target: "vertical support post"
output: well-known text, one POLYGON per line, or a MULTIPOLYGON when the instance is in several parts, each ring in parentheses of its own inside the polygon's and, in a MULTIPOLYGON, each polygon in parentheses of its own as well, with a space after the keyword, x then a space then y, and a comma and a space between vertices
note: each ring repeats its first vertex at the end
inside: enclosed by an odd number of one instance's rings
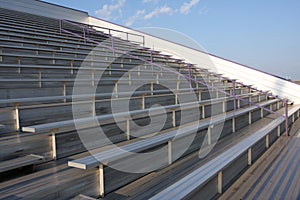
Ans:
POLYGON ((59 22, 60 34, 62 34, 62 19, 60 19, 59 22))
POLYGON ((222 194, 222 187, 223 183, 221 182, 223 182, 222 177, 222 172, 221 170, 218 174, 218 179, 217 177, 218 181, 217 180, 218 184, 218 188, 217 186, 218 189, 218 193, 221 194, 222 194))
POLYGON ((224 114, 226 111, 226 100, 222 102, 222 110, 224 114))
POLYGON ((211 139, 211 131, 212 127, 210 126, 209 125, 207 134, 208 136, 208 145, 211 145, 212 144, 211 139))
POLYGON ((129 70, 128 74, 129 84, 130 86, 132 84, 131 79, 131 72, 129 70))
POLYGON ((249 125, 253 124, 252 123, 252 112, 249 112, 248 119, 249 117, 249 125))
POLYGON ((200 102, 202 99, 202 93, 199 89, 198 93, 199 91, 198 96, 200 102))
POLYGON ((289 122, 288 115, 288 101, 286 98, 284 102, 285 106, 285 124, 286 128, 285 126, 286 130, 286 136, 289 136, 289 125, 288 120, 289 122))
MULTIPOLYGON (((153 62, 153 52, 154 51, 150 50, 150 59, 151 65, 153 62)), ((153 65, 152 66, 153 68, 153 65)))
POLYGON ((118 81, 117 82, 116 80, 114 89, 116 96, 117 99, 118 97, 118 81))
MULTIPOLYGON (((111 63, 108 67, 109 71, 109 74, 111 77, 112 73, 112 65, 111 63)), ((123 63, 120 65, 122 65, 121 68, 123 68, 123 63)))
POLYGON ((74 61, 73 60, 70 62, 70 66, 71 68, 70 72, 73 76, 74 72, 74 68, 73 70, 74 65, 74 61))
POLYGON ((269 148, 270 144, 269 134, 267 134, 266 137, 266 148, 269 148))
POLYGON ((151 95, 153 95, 154 88, 153 83, 152 81, 150 84, 150 87, 151 95))
POLYGON ((145 46, 145 38, 146 37, 142 36, 143 40, 143 46, 145 46))
POLYGON ((92 113, 92 117, 95 117, 96 115, 96 106, 95 97, 94 95, 91 99, 92 113))
POLYGON ((126 134, 127 140, 130 140, 130 121, 128 118, 126 121, 126 134))
POLYGON ((141 106, 144 111, 145 107, 145 95, 143 93, 141 99, 142 103, 140 104, 143 106, 141 106))
POLYGON ((205 112, 205 105, 203 105, 202 108, 202 119, 204 119, 206 117, 205 112))
POLYGON ((236 87, 235 89, 236 85, 236 81, 234 80, 232 80, 233 90, 232 89, 233 94, 232 94, 234 98, 234 109, 235 113, 237 109, 237 104, 236 91, 236 87))
POLYGON ((140 64, 138 67, 138 76, 140 76, 140 64))
POLYGON ((56 64, 55 57, 56 52, 52 52, 52 58, 53 56, 52 64, 55 65, 56 64))
MULTIPOLYGON (((66 96, 66 92, 67 94, 66 89, 66 83, 67 82, 63 81, 63 85, 62 92, 63 96, 66 96)), ((63 101, 66 102, 66 98, 65 97, 63 101)))
POLYGON ((100 197, 104 197, 105 192, 104 181, 104 168, 103 164, 100 164, 99 167, 99 191, 100 197))
POLYGON ((84 43, 86 43, 86 39, 85 28, 83 26, 83 35, 84 43))
POLYGON ((168 163, 169 165, 172 164, 173 160, 172 155, 172 142, 173 144, 172 140, 169 140, 168 143, 168 163))
POLYGON ((38 69, 38 73, 39 85, 40 89, 42 86, 42 74, 41 69, 38 69))
POLYGON ((236 131, 236 120, 234 116, 232 119, 232 132, 235 133, 236 131))
POLYGON ((252 165, 252 150, 250 147, 248 150, 248 164, 249 166, 252 165))
POLYGON ((20 131, 20 124, 19 109, 19 103, 15 103, 15 129, 18 131, 20 131))
POLYGON ((280 137, 281 133, 281 128, 280 124, 277 128, 277 136, 280 137))
POLYGON ((174 102, 176 106, 178 103, 178 93, 176 91, 175 96, 175 102, 174 102))
POLYGON ((180 81, 178 79, 176 82, 176 89, 179 90, 180 88, 180 81))
POLYGON ((115 56, 114 42, 114 40, 112 36, 111 38, 112 44, 112 48, 113 56, 115 56))
POLYGON ((191 70, 191 66, 192 65, 188 64, 188 77, 190 89, 192 92, 192 83, 191 70))
POLYGON ((57 158, 57 148, 56 139, 56 135, 57 129, 52 129, 54 130, 50 130, 51 135, 52 149, 52 157, 55 161, 57 158))
POLYGON ((173 127, 176 127, 176 111, 174 110, 172 110, 172 123, 173 127))
POLYGON ((293 114, 292 117, 292 121, 294 124, 295 120, 295 114, 293 114))

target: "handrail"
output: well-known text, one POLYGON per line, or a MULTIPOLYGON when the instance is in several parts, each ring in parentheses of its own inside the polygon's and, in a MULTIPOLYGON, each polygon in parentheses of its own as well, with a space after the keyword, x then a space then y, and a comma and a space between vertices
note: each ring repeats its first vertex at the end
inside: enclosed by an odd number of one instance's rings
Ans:
MULTIPOLYGON (((238 99, 251 105, 257 106, 257 107, 262 109, 270 113, 278 115, 280 117, 285 118, 286 122, 286 135, 289 136, 288 117, 287 112, 288 114, 288 99, 284 99, 280 98, 277 96, 273 96, 268 93, 266 93, 250 86, 249 85, 245 85, 247 87, 250 89, 255 90, 262 93, 267 94, 278 100, 282 101, 285 106, 285 113, 284 115, 279 114, 267 108, 263 107, 258 104, 257 103, 246 100, 239 97, 233 92, 233 94, 224 91, 209 85, 192 77, 190 73, 191 64, 188 65, 189 71, 188 76, 182 74, 174 70, 165 67, 153 62, 152 57, 150 61, 147 60, 139 57, 138 56, 134 56, 123 51, 115 49, 113 45, 113 43, 114 37, 110 35, 106 35, 107 37, 111 39, 112 43, 111 47, 105 45, 100 42, 94 40, 86 37, 86 35, 82 36, 76 33, 63 29, 62 24, 64 22, 79 27, 83 29, 83 32, 87 31, 91 31, 99 34, 100 35, 104 35, 102 34, 101 34, 97 31, 94 29, 88 27, 90 26, 84 26, 62 19, 60 19, 60 32, 65 32, 84 39, 84 41, 89 41, 93 43, 111 50, 113 53, 117 52, 130 57, 131 58, 139 59, 140 60, 144 62, 168 71, 174 72, 173 73, 183 77, 190 81, 194 81, 195 82, 222 93, 231 97, 233 97, 235 102, 238 99)), ((210 72, 209 73, 209 74, 213 74, 214 76, 218 76, 223 79, 232 82, 235 88, 237 83, 235 79, 226 78, 216 73, 210 72)), ((234 104, 234 109, 236 112, 236 104, 234 104)), ((238 82, 238 84, 244 85, 245 84, 238 82)))
MULTIPOLYGON (((131 33, 114 29, 93 25, 84 24, 79 22, 74 23, 69 20, 62 19, 61 21, 60 19, 60 34, 63 28, 63 23, 61 22, 65 22, 71 24, 75 26, 79 24, 82 26, 83 30, 83 34, 85 35, 85 32, 83 27, 88 28, 89 31, 91 29, 95 31, 94 27, 95 28, 107 30, 109 35, 113 35, 112 32, 123 33, 127 34, 126 35, 127 41, 130 41, 129 39, 129 35, 137 36, 142 38, 142 42, 138 42, 139 43, 141 43, 144 47, 145 43, 145 36, 139 34, 131 33)), ((100 33, 96 31, 96 33, 97 33, 99 34, 100 33)), ((138 41, 132 41, 132 42, 136 42, 138 41)), ((107 36, 106 34, 105 36, 107 36)))

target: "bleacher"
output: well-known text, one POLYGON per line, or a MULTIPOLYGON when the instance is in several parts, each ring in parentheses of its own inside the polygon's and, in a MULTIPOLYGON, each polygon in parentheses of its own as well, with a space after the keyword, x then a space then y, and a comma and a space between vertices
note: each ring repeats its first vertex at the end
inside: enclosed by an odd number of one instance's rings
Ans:
POLYGON ((287 115, 287 100, 270 93, 210 71, 206 69, 144 46, 134 41, 127 40, 99 31, 88 25, 65 20, 61 20, 0 8, 0 161, 0 198, 15 199, 76 199, 86 198, 128 199, 132 196, 121 195, 118 191, 129 187, 140 192, 135 194, 137 198, 169 199, 190 197, 198 189, 204 188, 203 191, 210 199, 221 193, 234 179, 241 172, 269 147, 275 140, 285 132, 285 123, 291 126, 299 116, 299 107, 295 106, 289 109, 289 119, 287 115), (135 162, 136 157, 129 152, 151 154, 152 159, 160 164, 158 169, 135 162), (150 191, 149 186, 139 187, 138 183, 146 182, 155 184, 159 179, 154 174, 167 173, 171 174, 181 171, 171 180, 163 175, 159 181, 163 186, 150 191), (238 166, 238 170, 232 180, 227 177, 222 179, 222 173, 226 174, 229 166, 234 169, 237 162, 245 162, 239 157, 247 155, 245 166, 238 166), (116 170, 111 166, 122 166, 125 160, 131 162, 133 168, 140 165, 145 167, 132 173, 116 170), (194 158, 199 149, 209 149, 215 146, 216 150, 205 159, 194 158), (192 137, 190 145, 179 157, 176 148, 180 148, 183 142, 192 137), (190 170, 185 170, 185 165, 202 161, 190 176, 190 170), (108 140, 97 139, 100 126, 108 140), (216 187, 216 191, 209 192, 205 189, 208 183, 216 187), (265 123, 269 125, 259 131, 248 127, 262 127, 265 123), (154 119, 164 119, 164 126, 157 130, 161 122, 154 119), (162 154, 158 155, 152 154, 156 149, 161 149, 162 154), (87 144, 82 138, 82 134, 90 139, 87 144), (139 132, 133 122, 144 128, 139 132), (207 175, 205 170, 214 170, 207 175), (222 184, 222 180, 226 180, 226 184, 222 184), (196 180, 189 178, 193 175, 196 180))

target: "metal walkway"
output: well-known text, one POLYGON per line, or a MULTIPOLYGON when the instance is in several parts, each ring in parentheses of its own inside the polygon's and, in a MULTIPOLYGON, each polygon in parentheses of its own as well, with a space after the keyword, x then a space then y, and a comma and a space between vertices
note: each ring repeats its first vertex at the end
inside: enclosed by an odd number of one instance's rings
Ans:
POLYGON ((298 120, 291 130, 292 136, 287 139, 284 135, 252 166, 219 198, 220 200, 231 199, 240 199, 244 200, 249 199, 277 199, 300 200, 300 124, 298 120))

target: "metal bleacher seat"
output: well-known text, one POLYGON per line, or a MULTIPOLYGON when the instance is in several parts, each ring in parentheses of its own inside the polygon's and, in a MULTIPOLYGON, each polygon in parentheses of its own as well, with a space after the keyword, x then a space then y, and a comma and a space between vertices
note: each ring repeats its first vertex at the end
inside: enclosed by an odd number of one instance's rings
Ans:
MULTIPOLYGON (((187 62, 148 48, 139 43, 125 40, 95 29, 89 25, 44 17, 0 8, 0 148, 0 173, 32 165, 37 165, 37 172, 17 178, 13 181, 0 183, 0 192, 3 198, 14 197, 32 199, 37 196, 41 198, 88 199, 105 195, 134 181, 140 179, 141 175, 124 175, 121 181, 113 178, 119 176, 108 166, 112 163, 118 163, 129 157, 125 151, 120 151, 105 141, 91 141, 92 149, 86 148, 80 138, 79 130, 95 139, 99 126, 103 128, 107 137, 115 144, 130 152, 149 152, 164 145, 167 146, 165 154, 158 158, 165 161, 164 167, 172 166, 200 148, 202 140, 209 147, 216 142, 214 128, 224 122, 226 128, 219 134, 222 140, 266 117, 271 112, 280 110, 284 105, 281 98, 268 99, 272 94, 234 80, 187 62), (152 116, 167 116, 163 129, 155 132, 150 128, 139 135, 134 135, 131 120, 137 123, 148 124, 152 116), (178 160, 172 148, 176 145, 174 140, 187 138, 196 132, 195 141, 178 160), (130 111, 126 112, 121 109, 114 113, 111 104, 117 102, 120 107, 130 100, 130 111), (74 119, 73 105, 89 105, 90 110, 79 110, 80 118, 74 119), (128 88, 133 84, 143 85, 135 91, 122 91, 119 87, 128 88), (195 99, 181 103, 178 99, 194 93, 195 99), (74 90, 74 83, 86 93, 78 95, 74 90), (161 85, 163 81, 172 83, 172 90, 161 85), (88 37, 81 37, 82 27, 89 31, 88 37), (191 115, 182 120, 180 114, 186 110, 191 115), (85 76, 77 77, 80 70, 85 70, 85 76), (118 124, 125 126, 124 130, 119 129, 118 124), (101 79, 95 75, 103 72, 101 79), (200 113, 195 120, 193 113, 200 113), (160 107, 151 107, 158 103, 160 107), (219 109, 213 110, 214 105, 219 109), (95 153, 90 155, 88 150, 95 153), (189 83, 184 85, 183 80, 189 83), (91 90, 96 91, 92 95, 91 90)), ((251 148, 258 141, 264 139, 269 143, 268 135, 277 128, 277 135, 283 132, 282 125, 284 119, 280 118, 235 146, 228 149, 190 175, 168 187, 162 188, 154 198, 169 198, 169 191, 187 186, 183 192, 171 198, 185 197, 217 176, 219 183, 216 188, 221 192, 223 188, 222 180, 225 168, 243 154, 251 155, 251 148), (201 182, 194 181, 197 177, 201 182)), ((299 107, 290 110, 290 116, 297 111, 299 117, 299 107)), ((250 156, 249 163, 254 159, 250 156)))

